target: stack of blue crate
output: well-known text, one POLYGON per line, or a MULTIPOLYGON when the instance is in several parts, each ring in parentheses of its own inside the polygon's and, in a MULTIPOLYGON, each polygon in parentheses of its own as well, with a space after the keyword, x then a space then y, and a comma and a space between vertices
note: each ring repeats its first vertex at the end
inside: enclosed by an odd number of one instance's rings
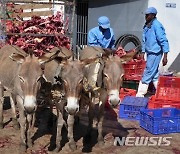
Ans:
POLYGON ((147 107, 148 101, 149 99, 145 97, 140 97, 130 96, 126 96, 123 100, 121 104, 120 103, 119 112, 119 118, 130 120, 140 120, 140 110, 142 109, 146 109, 147 107))
POLYGON ((161 134, 175 133, 180 132, 180 109, 172 108, 160 108, 158 109, 142 109, 140 112, 140 126, 149 132, 156 135, 161 134))

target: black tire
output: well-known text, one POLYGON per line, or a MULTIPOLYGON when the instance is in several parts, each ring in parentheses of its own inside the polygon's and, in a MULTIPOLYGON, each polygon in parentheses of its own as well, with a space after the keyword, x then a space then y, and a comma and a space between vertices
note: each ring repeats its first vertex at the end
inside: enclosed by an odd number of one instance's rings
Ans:
POLYGON ((141 50, 141 43, 139 39, 135 35, 129 34, 125 34, 123 35, 119 38, 115 44, 116 48, 119 48, 117 47, 122 46, 124 49, 127 44, 132 42, 135 46, 137 51, 140 52, 141 50))

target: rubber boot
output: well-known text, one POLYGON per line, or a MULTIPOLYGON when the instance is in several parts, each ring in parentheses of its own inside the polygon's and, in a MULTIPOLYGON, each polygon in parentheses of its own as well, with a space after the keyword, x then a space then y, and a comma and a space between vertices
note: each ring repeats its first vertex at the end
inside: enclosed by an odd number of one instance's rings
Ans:
POLYGON ((136 97, 144 97, 144 96, 147 92, 149 84, 143 84, 140 80, 138 88, 138 93, 137 91, 136 97))
POLYGON ((156 81, 154 81, 153 84, 156 90, 158 85, 158 80, 156 81))

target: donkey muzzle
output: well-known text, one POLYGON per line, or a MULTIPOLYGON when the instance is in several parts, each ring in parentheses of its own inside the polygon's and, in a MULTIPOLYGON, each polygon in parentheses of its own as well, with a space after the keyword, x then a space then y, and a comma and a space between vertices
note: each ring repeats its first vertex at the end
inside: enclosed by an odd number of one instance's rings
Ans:
POLYGON ((78 98, 74 97, 68 97, 67 100, 67 105, 65 107, 66 112, 71 115, 75 115, 78 111, 79 113, 79 109, 78 98))
POLYGON ((75 115, 78 111, 79 113, 79 107, 75 108, 69 108, 66 106, 65 105, 65 109, 68 114, 73 115, 75 115))
POLYGON ((25 96, 24 102, 24 106, 25 112, 28 112, 26 113, 31 114, 35 112, 37 107, 36 102, 36 98, 33 96, 25 96))

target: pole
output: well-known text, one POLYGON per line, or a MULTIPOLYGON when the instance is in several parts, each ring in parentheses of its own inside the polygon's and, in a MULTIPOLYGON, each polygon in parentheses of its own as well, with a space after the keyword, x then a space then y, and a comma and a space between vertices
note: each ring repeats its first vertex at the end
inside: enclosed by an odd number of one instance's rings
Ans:
POLYGON ((0 24, 0 46, 1 48, 4 44, 5 46, 6 34, 6 4, 5 0, 0 0, 0 15, 1 19, 0 24))
POLYGON ((71 27, 71 33, 70 31, 71 35, 72 33, 70 41, 71 49, 72 51, 73 49, 73 35, 74 37, 73 33, 74 29, 73 30, 74 26, 74 19, 76 6, 76 0, 73 0, 73 5, 72 14, 71 27))

